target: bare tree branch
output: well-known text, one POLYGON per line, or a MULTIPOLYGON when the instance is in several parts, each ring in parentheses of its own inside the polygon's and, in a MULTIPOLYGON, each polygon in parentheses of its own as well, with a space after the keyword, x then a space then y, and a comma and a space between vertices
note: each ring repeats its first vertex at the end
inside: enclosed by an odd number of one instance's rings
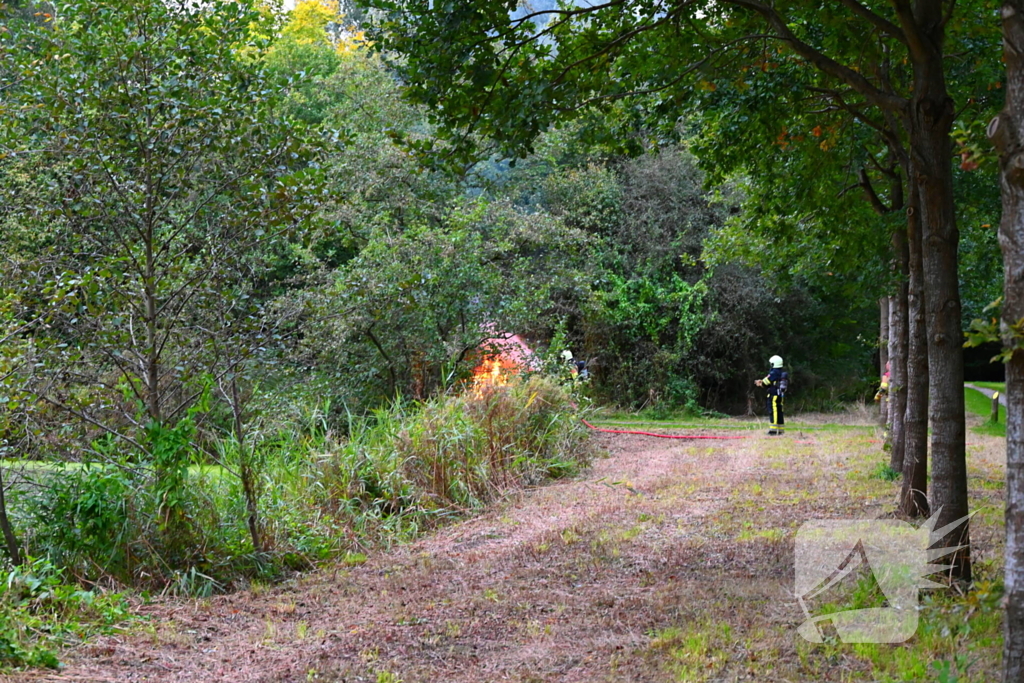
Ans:
POLYGON ((859 186, 863 188, 866 196, 870 204, 878 215, 885 215, 891 211, 891 207, 886 206, 881 200, 874 188, 866 169, 861 168, 859 172, 859 186))
POLYGON ((44 394, 37 396, 43 401, 61 410, 65 411, 79 419, 92 425, 111 435, 128 443, 143 453, 148 452, 140 443, 131 437, 120 432, 96 420, 87 414, 77 410, 60 401, 55 400, 44 394))

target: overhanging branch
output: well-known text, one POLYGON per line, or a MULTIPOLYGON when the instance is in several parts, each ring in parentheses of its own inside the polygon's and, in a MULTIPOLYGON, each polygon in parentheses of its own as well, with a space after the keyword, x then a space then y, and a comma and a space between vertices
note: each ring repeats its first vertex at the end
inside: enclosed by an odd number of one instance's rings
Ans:
POLYGON ((906 37, 901 29, 897 26, 874 12, 856 0, 839 0, 840 3, 850 9, 855 14, 868 21, 881 31, 905 44, 907 43, 906 37))
POLYGON ((789 27, 788 22, 772 7, 756 0, 724 0, 729 4, 751 10, 762 16, 776 32, 778 38, 788 43, 797 54, 821 71, 847 84, 875 105, 883 109, 903 111, 909 103, 906 99, 879 89, 866 79, 863 75, 827 56, 817 49, 798 38, 789 27))

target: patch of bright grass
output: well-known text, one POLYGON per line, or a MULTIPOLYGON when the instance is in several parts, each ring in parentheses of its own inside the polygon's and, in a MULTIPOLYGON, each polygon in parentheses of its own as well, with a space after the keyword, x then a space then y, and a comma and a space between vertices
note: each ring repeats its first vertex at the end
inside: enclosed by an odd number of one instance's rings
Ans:
POLYGON ((1005 390, 1005 382, 969 382, 976 386, 994 390, 1004 394, 1005 390))
POLYGON ((773 528, 760 530, 746 529, 739 534, 736 540, 740 542, 756 540, 780 541, 786 537, 786 532, 781 529, 773 528))
POLYGON ((895 470, 887 463, 879 463, 872 475, 873 476, 880 479, 891 482, 901 478, 901 473, 895 470))
MULTIPOLYGON (((991 414, 992 400, 977 390, 965 388, 964 393, 966 410, 971 413, 988 418, 991 414)), ((1000 405, 998 410, 1000 422, 993 424, 990 420, 972 430, 977 433, 992 436, 1005 436, 1006 410, 1004 406, 1000 405)))
MULTIPOLYGON (((1001 585, 984 577, 975 582, 973 590, 962 596, 945 590, 924 594, 921 599, 920 620, 915 636, 902 644, 885 644, 828 642, 816 645, 802 642, 798 645, 800 658, 810 673, 825 675, 839 656, 854 665, 861 663, 871 671, 871 680, 887 683, 901 683, 908 681, 986 682, 994 679, 993 662, 998 662, 1002 645, 1000 600, 1002 593, 1001 585)), ((816 615, 870 606, 870 595, 858 589, 846 604, 825 606, 815 609, 816 615)), ((980 574, 991 573, 976 565, 980 574)))
POLYGON ((349 566, 354 566, 362 564, 367 561, 367 557, 364 553, 350 552, 346 552, 341 560, 341 564, 349 566))
POLYGON ((728 623, 699 622, 683 627, 670 627, 649 634, 651 640, 649 646, 651 650, 668 650, 671 658, 670 670, 673 675, 673 680, 688 683, 713 680, 728 662, 729 654, 728 650, 733 640, 732 628, 728 623))

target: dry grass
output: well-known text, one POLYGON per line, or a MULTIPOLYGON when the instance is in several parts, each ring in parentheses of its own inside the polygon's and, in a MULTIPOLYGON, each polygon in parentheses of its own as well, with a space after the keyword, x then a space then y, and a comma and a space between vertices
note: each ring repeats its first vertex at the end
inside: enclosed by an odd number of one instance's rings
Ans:
MULTIPOLYGON (((153 620, 189 640, 147 638, 144 632, 73 653, 70 667, 61 675, 79 680, 275 681, 534 682, 719 681, 903 681, 919 664, 932 679, 931 662, 968 654, 975 661, 962 681, 990 681, 998 678, 997 612, 976 599, 972 611, 976 631, 942 637, 925 628, 909 644, 871 649, 843 644, 810 645, 795 634, 803 616, 793 599, 793 533, 806 519, 878 516, 890 511, 896 485, 871 476, 881 457, 874 428, 772 438, 758 433, 740 441, 696 442, 662 440, 638 436, 598 436, 612 457, 598 460, 586 477, 542 487, 505 500, 478 518, 439 531, 415 543, 370 557, 366 564, 308 576, 287 586, 212 599, 206 603, 160 602, 145 609, 153 620)), ((996 444, 980 439, 971 456, 971 505, 997 510, 1001 492, 984 483, 1000 478, 996 444)), ((974 526, 975 553, 990 574, 1000 558, 1000 516, 987 513, 974 526)), ((937 629, 955 617, 962 603, 939 601, 924 618, 937 629)))
POLYGON ((800 422, 812 425, 870 426, 878 425, 880 421, 878 404, 862 402, 846 405, 843 411, 830 413, 800 413, 798 417, 800 422))

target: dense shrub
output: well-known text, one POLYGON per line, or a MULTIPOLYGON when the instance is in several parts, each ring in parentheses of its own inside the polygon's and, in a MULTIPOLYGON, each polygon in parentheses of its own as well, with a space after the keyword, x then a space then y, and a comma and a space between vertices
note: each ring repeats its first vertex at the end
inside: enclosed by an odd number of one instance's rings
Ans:
POLYGON ((254 577, 271 578, 283 570, 307 567, 376 545, 410 537, 442 520, 481 506, 508 491, 577 472, 591 460, 592 446, 571 395, 560 384, 539 375, 506 385, 445 395, 423 403, 398 403, 362 418, 351 417, 344 436, 332 429, 321 410, 306 410, 304 421, 253 431, 253 463, 259 478, 262 549, 254 552, 247 527, 246 499, 232 459, 223 456, 220 465, 203 464, 204 455, 192 450, 173 508, 167 505, 169 492, 154 487, 150 477, 125 463, 40 469, 36 476, 39 493, 19 496, 15 510, 27 552, 65 569, 65 576, 85 584, 133 584, 173 593, 205 595, 254 577), (176 515, 173 539, 168 526, 171 514, 176 515))
MULTIPOLYGON (((732 215, 741 208, 742 194, 732 185, 708 191, 704 174, 686 148, 669 146, 631 159, 549 162, 535 160, 519 173, 543 189, 528 199, 587 235, 591 275, 588 293, 566 292, 558 304, 566 324, 567 342, 577 356, 593 359, 591 391, 594 399, 633 408, 744 411, 761 403, 752 382, 765 371, 768 357, 781 353, 795 378, 799 397, 844 395, 855 399, 857 381, 869 372, 871 345, 877 319, 874 299, 840 287, 839 279, 828 273, 829 287, 814 286, 811 280, 788 272, 793 263, 779 261, 770 244, 747 233, 732 215), (541 184, 533 178, 538 172, 548 174, 541 184)), ((509 192, 519 191, 514 178, 509 192)))
POLYGON ((37 667, 58 668, 59 664, 55 651, 65 643, 80 641, 85 635, 108 632, 129 617, 128 604, 122 595, 96 590, 84 590, 73 582, 67 581, 64 573, 46 559, 30 559, 21 567, 0 573, 0 668, 15 667, 37 667))
POLYGON ((575 288, 578 279, 580 233, 547 214, 520 212, 506 203, 481 201, 465 202, 450 212, 441 225, 415 225, 400 231, 391 228, 375 230, 361 253, 334 273, 334 282, 322 291, 308 293, 310 319, 304 322, 303 360, 332 378, 336 391, 360 409, 376 407, 398 395, 421 400, 444 390, 451 380, 472 370, 474 350, 496 330, 524 332, 554 319, 553 292, 575 288))

